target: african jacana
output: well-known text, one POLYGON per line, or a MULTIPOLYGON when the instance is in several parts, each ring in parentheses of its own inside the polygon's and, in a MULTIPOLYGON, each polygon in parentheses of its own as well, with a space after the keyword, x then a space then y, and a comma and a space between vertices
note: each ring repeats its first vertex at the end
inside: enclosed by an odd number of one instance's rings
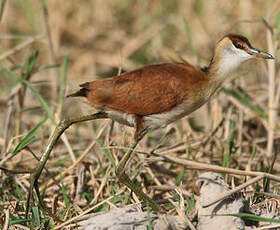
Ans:
POLYGON ((191 113, 206 103, 217 90, 232 71, 245 61, 254 57, 258 57, 266 59, 273 59, 273 56, 268 53, 259 50, 252 47, 247 38, 243 36, 235 34, 230 34, 222 38, 217 44, 213 58, 207 68, 201 69, 195 67, 187 63, 168 63, 146 66, 127 73, 102 80, 98 80, 82 84, 79 91, 68 96, 83 96, 99 111, 96 118, 110 118, 122 124, 136 128, 136 130, 133 143, 120 162, 116 169, 116 174, 120 181, 126 185, 140 197, 150 205, 154 211, 159 211, 159 206, 136 186, 132 182, 124 172, 125 166, 137 144, 143 137, 149 131, 164 127, 173 122, 191 113))
POLYGON ((139 196, 148 203, 157 212, 159 209, 158 205, 139 189, 135 186, 124 172, 125 166, 137 144, 143 137, 149 131, 164 127, 173 122, 191 113, 206 103, 217 90, 232 71, 245 61, 254 57, 258 57, 266 59, 273 59, 273 56, 257 49, 253 48, 247 38, 236 34, 229 34, 220 40, 216 47, 214 55, 208 67, 203 69, 197 68, 187 63, 167 63, 156 65, 145 66, 139 69, 106 79, 89 82, 82 84, 80 91, 70 95, 71 97, 81 96, 85 97, 102 115, 125 125, 131 126, 135 128, 134 142, 121 160, 116 169, 116 174, 120 181, 126 185, 139 196))

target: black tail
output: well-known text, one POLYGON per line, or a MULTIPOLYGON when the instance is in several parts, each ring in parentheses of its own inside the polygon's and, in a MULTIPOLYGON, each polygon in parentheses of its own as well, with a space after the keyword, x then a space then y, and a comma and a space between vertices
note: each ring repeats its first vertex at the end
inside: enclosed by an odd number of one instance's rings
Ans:
POLYGON ((88 81, 87 83, 81 84, 80 87, 82 87, 80 90, 72 94, 66 96, 69 97, 86 97, 88 92, 90 91, 89 86, 90 85, 88 81))

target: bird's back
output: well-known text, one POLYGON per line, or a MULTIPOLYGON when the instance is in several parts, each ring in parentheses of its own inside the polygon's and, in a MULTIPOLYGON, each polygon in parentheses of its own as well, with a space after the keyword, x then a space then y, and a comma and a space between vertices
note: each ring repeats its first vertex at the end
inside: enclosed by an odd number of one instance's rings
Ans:
POLYGON ((189 64, 185 63, 167 63, 163 64, 146 66, 130 72, 125 73, 121 75, 102 80, 98 80, 86 83, 81 85, 82 89, 72 96, 86 96, 89 102, 95 106, 105 109, 110 109, 131 114, 142 115, 140 116, 162 113, 168 111, 177 105, 181 104, 185 98, 192 98, 199 94, 199 90, 203 88, 209 81, 205 73, 199 69, 197 69, 189 64))

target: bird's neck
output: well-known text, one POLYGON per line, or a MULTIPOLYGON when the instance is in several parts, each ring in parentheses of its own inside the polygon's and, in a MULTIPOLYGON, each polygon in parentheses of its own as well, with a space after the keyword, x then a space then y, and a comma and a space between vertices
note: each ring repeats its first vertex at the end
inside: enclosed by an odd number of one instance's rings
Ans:
POLYGON ((222 84, 229 74, 233 72, 244 60, 243 60, 236 55, 232 54, 230 50, 225 49, 221 51, 216 51, 207 69, 207 73, 211 79, 213 79, 218 85, 222 84))

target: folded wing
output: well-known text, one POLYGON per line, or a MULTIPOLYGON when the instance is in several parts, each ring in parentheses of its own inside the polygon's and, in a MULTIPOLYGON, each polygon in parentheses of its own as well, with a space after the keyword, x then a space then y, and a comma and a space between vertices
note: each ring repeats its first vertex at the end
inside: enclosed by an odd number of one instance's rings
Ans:
POLYGON ((200 72, 190 65, 181 63, 169 63, 164 64, 148 66, 107 79, 94 81, 81 85, 82 89, 71 96, 85 96, 93 105, 124 112, 132 114, 143 115, 147 115, 165 112, 169 110, 173 107, 181 103, 187 96, 192 96, 193 92, 189 87, 197 82, 205 81, 204 75, 198 74, 200 72), (198 75, 196 76, 189 77, 192 75, 198 75))

